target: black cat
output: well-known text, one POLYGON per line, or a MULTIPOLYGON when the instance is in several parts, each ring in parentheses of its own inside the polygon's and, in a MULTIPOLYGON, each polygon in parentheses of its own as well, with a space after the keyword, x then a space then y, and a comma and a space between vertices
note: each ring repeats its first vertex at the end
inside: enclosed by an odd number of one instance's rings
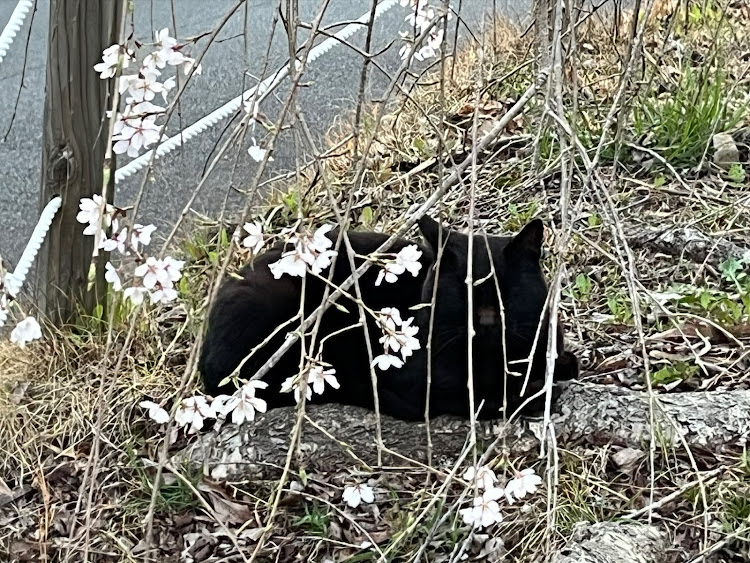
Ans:
MULTIPOLYGON (((549 319, 545 311, 547 288, 540 265, 543 226, 541 220, 533 220, 515 237, 473 235, 473 370, 475 409, 481 405, 480 418, 499 418, 505 401, 508 415, 544 386, 549 319), (537 342, 530 371, 528 359, 535 337, 537 342), (529 376, 523 398, 520 393, 528 370, 529 376), (502 297, 502 313, 498 292, 502 297)), ((431 302, 435 279, 438 275, 436 306, 433 326, 430 401, 430 415, 450 414, 469 417, 468 368, 468 294, 466 282, 469 236, 445 229, 426 216, 418 222, 428 246, 420 245, 422 267, 417 276, 402 274, 395 283, 375 284, 379 267, 373 266, 359 279, 363 302, 375 312, 389 306, 398 309, 404 319, 415 315, 420 346, 400 369, 377 370, 379 405, 382 413, 401 419, 416 420, 424 417, 427 374, 427 342, 430 320, 429 306, 410 313, 409 307, 431 302), (435 267, 441 240, 443 257, 435 267)), ((212 309, 199 367, 209 394, 234 392, 234 386, 219 384, 236 369, 244 357, 299 311, 302 278, 285 275, 275 280, 268 266, 279 260, 284 248, 279 246, 268 251, 240 271, 240 279, 229 279, 220 289, 212 309)), ((346 311, 331 306, 323 316, 317 342, 326 336, 321 358, 334 367, 340 388, 327 387, 323 395, 313 395, 313 402, 333 402, 373 408, 372 385, 364 335, 360 326, 357 305, 349 299, 339 299, 346 311)), ((294 404, 294 394, 280 392, 283 381, 299 372, 300 350, 298 343, 263 377, 269 388, 257 391, 257 396, 267 401, 269 408, 294 404)), ((240 378, 250 378, 281 344, 286 334, 296 329, 298 322, 282 329, 240 369, 240 378)), ((347 233, 356 255, 372 254, 388 237, 384 234, 368 232, 347 233)), ((559 333, 555 380, 577 377, 577 358, 562 349, 562 334, 559 333)), ((305 295, 306 317, 321 303, 325 283, 308 274, 305 295)), ((343 244, 335 265, 333 283, 340 284, 352 273, 343 244)), ((381 330, 376 322, 368 317, 368 328, 374 356, 382 353, 381 330)), ((524 407, 524 414, 538 414, 543 406, 543 395, 524 407)), ((394 253, 415 242, 400 239, 389 250, 394 253)), ((358 267, 364 259, 354 258, 358 267)))

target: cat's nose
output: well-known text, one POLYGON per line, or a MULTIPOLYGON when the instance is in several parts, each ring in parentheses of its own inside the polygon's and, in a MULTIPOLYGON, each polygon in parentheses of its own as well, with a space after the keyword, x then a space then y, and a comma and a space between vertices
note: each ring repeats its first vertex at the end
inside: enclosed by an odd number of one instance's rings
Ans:
POLYGON ((486 326, 493 325, 498 323, 499 319, 498 311, 494 307, 490 306, 481 306, 477 308, 477 313, 480 326, 486 326))

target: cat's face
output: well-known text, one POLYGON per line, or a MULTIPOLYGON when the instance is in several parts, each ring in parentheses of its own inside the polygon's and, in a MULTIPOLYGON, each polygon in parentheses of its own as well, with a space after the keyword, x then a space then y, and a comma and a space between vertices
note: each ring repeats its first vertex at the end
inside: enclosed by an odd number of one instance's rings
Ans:
MULTIPOLYGON (((546 348, 546 309, 547 289, 540 263, 544 224, 539 220, 533 220, 516 235, 504 237, 474 234, 472 255, 473 303, 469 303, 466 281, 469 250, 469 236, 446 229, 430 218, 423 218, 418 225, 437 256, 442 247, 442 257, 437 268, 430 272, 424 284, 423 301, 431 301, 435 275, 439 276, 433 334, 433 364, 439 370, 466 371, 467 358, 468 312, 471 308, 475 334, 473 345, 475 392, 485 400, 488 407, 498 408, 495 403, 502 402, 507 360, 509 371, 526 373, 528 363, 512 363, 528 356, 537 333, 537 327, 543 322, 536 348, 542 353, 546 348)), ((518 377, 507 388, 515 387, 518 377)))

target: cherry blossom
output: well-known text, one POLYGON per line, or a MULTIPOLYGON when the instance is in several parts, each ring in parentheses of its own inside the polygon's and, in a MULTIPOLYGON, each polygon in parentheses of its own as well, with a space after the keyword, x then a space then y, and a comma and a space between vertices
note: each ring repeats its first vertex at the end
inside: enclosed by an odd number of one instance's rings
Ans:
POLYGON ((421 344, 416 337, 419 328, 411 324, 414 320, 413 316, 405 321, 401 318, 399 310, 393 308, 383 308, 380 312, 377 319, 383 333, 379 341, 384 347, 384 354, 375 358, 373 364, 382 369, 387 369, 392 366, 398 368, 402 366, 404 361, 416 350, 421 349, 421 344), (401 353, 401 360, 389 353, 392 351, 401 353))
POLYGON ((154 69, 158 68, 161 69, 165 68, 169 61, 174 59, 171 54, 177 45, 176 39, 170 36, 168 27, 154 33, 156 42, 158 49, 145 57, 143 63, 144 67, 154 69))
POLYGON ((113 222, 113 230, 114 234, 113 238, 109 239, 104 236, 101 240, 99 247, 107 252, 111 252, 117 250, 122 254, 126 254, 126 247, 128 236, 128 232, 127 227, 123 227, 118 234, 117 232, 118 226, 116 219, 113 222))
POLYGON ((421 347, 419 340, 415 337, 419 328, 411 325, 415 318, 410 318, 405 321, 401 318, 400 312, 394 308, 383 308, 376 318, 384 335, 378 340, 384 346, 384 354, 375 357, 372 364, 382 370, 386 370, 392 367, 401 368, 405 360, 421 347), (393 355, 391 351, 401 353, 401 359, 393 355))
POLYGON ((497 499, 501 498, 503 494, 503 490, 498 488, 492 488, 485 491, 481 496, 474 498, 472 507, 466 508, 459 511, 464 522, 477 528, 486 528, 495 523, 500 523, 503 519, 497 499))
MULTIPOLYGON (((299 376, 293 376, 286 378, 282 384, 280 391, 283 393, 292 392, 293 390, 294 394, 295 402, 299 403, 301 398, 299 382, 299 376)), ((306 399, 311 401, 313 394, 312 388, 308 385, 306 388, 306 399)))
POLYGON ((80 210, 75 219, 80 223, 89 225, 83 231, 83 235, 96 235, 100 230, 103 223, 107 228, 111 224, 114 207, 109 204, 105 205, 102 196, 98 194, 93 194, 91 198, 81 198, 79 205, 80 210))
POLYGON ((505 488, 505 495, 507 500, 511 505, 516 500, 524 498, 527 494, 531 494, 535 493, 538 487, 542 482, 541 476, 535 474, 534 468, 528 468, 516 473, 515 477, 509 480, 505 488))
POLYGON ((183 399, 175 415, 175 422, 186 429, 189 425, 188 434, 194 434, 201 430, 205 419, 210 418, 216 418, 216 413, 205 397, 201 396, 196 396, 183 399))
POLYGON ((286 273, 291 276, 302 277, 306 276, 307 267, 307 263, 295 250, 282 254, 282 258, 278 261, 269 265, 269 267, 275 279, 280 279, 282 275, 286 273))
POLYGON ((373 488, 365 484, 357 484, 357 485, 345 487, 341 498, 352 508, 357 508, 362 503, 368 504, 374 502, 374 493, 373 488))
POLYGON ((371 365, 376 367, 381 370, 384 371, 392 367, 399 368, 403 367, 404 364, 402 360, 396 356, 388 354, 382 354, 375 357, 371 365))
POLYGON ((4 326, 4 325, 7 320, 8 315, 7 310, 7 298, 4 293, 0 293, 0 327, 4 326))
POLYGON ((148 246, 151 241, 151 237, 156 228, 152 223, 146 226, 135 224, 131 230, 131 245, 137 252, 139 245, 148 246))
POLYGON ((171 282, 179 281, 182 276, 181 269, 184 265, 185 261, 177 260, 167 255, 162 262, 164 270, 167 274, 168 278, 171 282))
MULTIPOLYGON (((415 59, 422 61, 436 56, 444 40, 444 31, 440 25, 432 25, 436 17, 444 17, 437 13, 436 9, 428 4, 427 0, 402 0, 402 5, 409 5, 413 8, 413 12, 406 16, 405 20, 416 35, 420 35, 430 28, 430 31, 423 45, 414 54, 415 59)), ((399 51, 400 57, 404 60, 408 57, 411 50, 410 45, 404 44, 399 51)), ((410 35, 402 33, 402 38, 407 39, 410 35)), ((444 16, 450 19, 450 12, 444 16)))
POLYGON ((386 263, 379 273, 375 283, 376 287, 380 285, 384 278, 387 283, 393 283, 397 281, 398 277, 406 271, 410 272, 415 277, 418 275, 422 265, 419 261, 422 255, 422 251, 418 249, 417 245, 408 245, 400 250, 396 255, 395 261, 386 263))
POLYGON ((100 79, 108 79, 115 76, 118 66, 122 63, 122 68, 126 68, 131 60, 134 60, 132 52, 128 49, 118 44, 114 44, 103 51, 103 55, 102 62, 93 66, 94 70, 100 74, 100 79))
POLYGON ((119 87, 122 94, 126 89, 131 96, 126 100, 128 104, 138 104, 142 102, 149 102, 154 99, 156 94, 161 94, 165 102, 167 101, 167 93, 175 86, 175 82, 174 78, 170 78, 163 82, 159 81, 158 71, 147 69, 143 69, 140 75, 122 76, 119 87))
POLYGON ((150 295, 150 299, 152 304, 157 303, 168 303, 175 300, 178 296, 178 292, 172 287, 164 286, 158 286, 150 295))
POLYGON ((313 392, 317 394, 322 395, 325 389, 325 385, 327 384, 335 389, 339 389, 340 385, 335 375, 336 370, 331 368, 325 371, 321 365, 315 365, 310 368, 307 376, 308 386, 312 388, 313 392))
POLYGON ((481 489, 488 490, 494 488, 497 481, 497 477, 487 464, 478 468, 472 466, 467 469, 463 476, 464 480, 472 483, 476 481, 477 487, 481 489))
POLYGON ((151 401, 146 400, 139 403, 139 406, 143 408, 148 410, 148 417, 154 421, 158 424, 163 424, 169 422, 169 413, 158 404, 151 401))
POLYGON ((143 278, 143 286, 147 289, 152 289, 158 284, 169 284, 170 282, 169 276, 162 261, 154 257, 149 257, 144 264, 139 265, 135 270, 134 275, 143 278))
MULTIPOLYGON (((267 383, 259 380, 251 380, 242 386, 233 396, 229 397, 219 407, 217 411, 225 415, 232 411, 232 422, 240 426, 245 420, 250 421, 254 420, 256 411, 263 413, 267 410, 267 402, 255 396, 256 389, 265 389, 268 385, 267 383)), ((216 406, 217 397, 212 405, 216 406)))
MULTIPOLYGON (((251 138, 253 144, 249 147, 248 152, 251 158, 257 162, 261 162, 265 156, 268 150, 262 148, 257 145, 255 138, 251 138)), ((269 156, 268 161, 273 161, 273 157, 269 156)))
POLYGON ((159 140, 159 135, 160 127, 155 122, 156 116, 147 116, 138 120, 128 120, 119 133, 112 136, 112 140, 116 141, 112 150, 117 154, 127 153, 130 157, 137 157, 141 148, 147 148, 152 144, 159 140))
POLYGON ((252 223, 245 223, 243 228, 249 235, 243 239, 242 243, 246 248, 250 248, 253 255, 257 255, 264 245, 265 241, 263 231, 263 225, 259 220, 252 223))
MULTIPOLYGON (((339 389, 340 385, 335 375, 336 370, 332 368, 326 370, 321 364, 315 363, 306 370, 305 375, 307 384, 306 389, 306 396, 307 400, 312 399, 313 392, 320 395, 324 394, 326 383, 335 389, 339 389)), ((282 383, 281 392, 289 392, 294 391, 295 402, 300 402, 300 379, 297 375, 288 378, 282 383)))
POLYGON ((311 237, 309 233, 299 234, 291 237, 288 242, 294 245, 294 249, 283 253, 280 260, 268 266, 277 280, 285 273, 292 276, 305 277, 308 268, 314 274, 318 275, 331 264, 331 260, 338 252, 329 249, 334 243, 325 235, 332 229, 332 225, 323 225, 314 232, 311 237))
POLYGON ((143 303, 145 296, 149 293, 147 289, 140 287, 134 286, 136 287, 130 287, 125 289, 123 293, 124 297, 128 299, 135 305, 140 305, 143 303))
POLYGON ((17 325, 12 331, 10 337, 11 343, 17 344, 19 347, 24 348, 26 344, 35 340, 42 338, 42 334, 40 325, 34 317, 29 316, 17 324, 17 325))
POLYGON ((119 276, 116 270, 113 265, 109 261, 105 265, 105 273, 104 277, 107 282, 110 283, 115 291, 122 291, 122 284, 119 276))

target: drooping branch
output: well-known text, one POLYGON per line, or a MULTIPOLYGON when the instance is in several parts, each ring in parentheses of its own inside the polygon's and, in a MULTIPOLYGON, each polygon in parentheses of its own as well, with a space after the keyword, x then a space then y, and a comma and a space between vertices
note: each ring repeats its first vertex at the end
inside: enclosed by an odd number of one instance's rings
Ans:
MULTIPOLYGON (((651 430, 648 425, 649 400, 645 394, 618 387, 574 382, 566 386, 555 406, 555 421, 559 443, 569 444, 579 441, 595 444, 610 444, 638 448, 648 443, 651 430)), ((676 393, 658 396, 654 406, 658 442, 679 448, 683 442, 692 448, 726 451, 740 449, 750 434, 750 391, 727 391, 676 393)), ((255 477, 273 477, 284 462, 295 417, 293 408, 279 408, 257 417, 255 421, 241 426, 226 424, 217 432, 209 432, 180 454, 180 458, 205 467, 206 472, 231 479, 255 477)), ((302 465, 328 471, 361 463, 372 466, 376 463, 375 432, 375 414, 362 408, 330 404, 307 406, 307 420, 302 441, 302 465)), ((424 424, 382 417, 382 433, 385 445, 392 453, 384 458, 385 465, 407 465, 409 460, 425 463, 427 439, 424 424)), ((506 425, 503 421, 479 422, 478 439, 488 442, 502 436, 499 447, 514 456, 528 454, 540 446, 527 420, 506 425)), ((439 417, 431 422, 433 453, 434 458, 456 458, 464 447, 469 431, 469 421, 448 417, 439 417)))

